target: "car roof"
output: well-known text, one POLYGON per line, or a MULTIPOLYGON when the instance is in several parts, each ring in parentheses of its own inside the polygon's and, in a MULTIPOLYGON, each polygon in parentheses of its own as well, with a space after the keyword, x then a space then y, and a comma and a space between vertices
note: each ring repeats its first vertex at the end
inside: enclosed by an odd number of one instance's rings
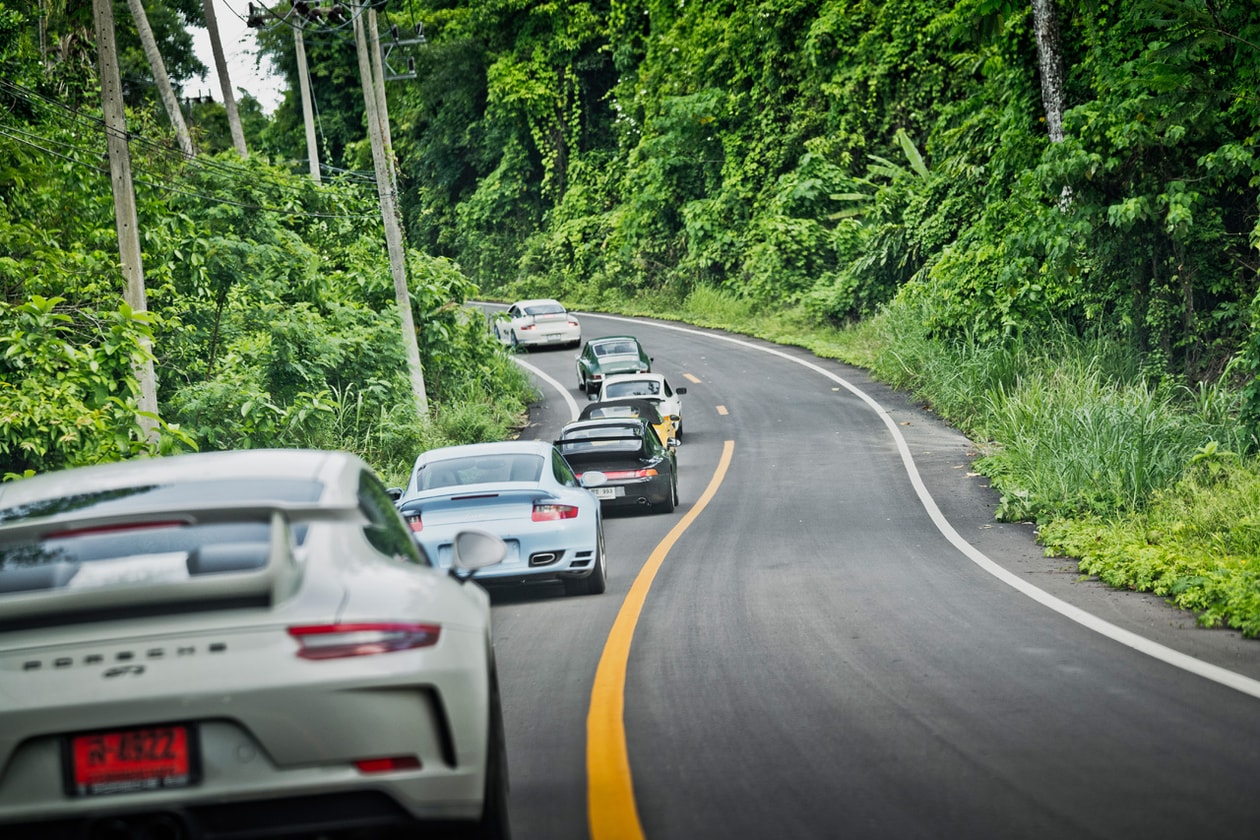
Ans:
POLYGON ((639 344, 638 340, 635 336, 629 335, 609 335, 605 336, 601 336, 589 339, 588 344, 596 344, 617 342, 624 341, 630 341, 639 344))
POLYGON ((616 417, 614 418, 595 418, 570 422, 562 428, 561 435, 572 429, 582 429, 634 425, 641 429, 648 423, 643 418, 629 417, 616 417))
POLYGON ((631 381, 652 381, 663 382, 665 378, 663 374, 652 372, 644 372, 640 373, 630 373, 612 375, 604 379, 603 385, 620 382, 631 381))
POLYGON ((501 454, 537 454, 548 458, 553 447, 550 442, 542 440, 513 440, 448 446, 427 450, 417 458, 417 464, 423 463, 427 464, 451 458, 501 454))
POLYGON ((562 304, 557 300, 553 299, 530 299, 516 302, 512 305, 520 307, 526 307, 545 304, 552 304, 560 306, 564 308, 562 304))
MULTIPOLYGON (((359 473, 371 468, 357 456, 346 452, 303 449, 257 449, 199 453, 136 459, 55 471, 0 484, 0 524, 6 518, 5 513, 39 501, 96 493, 147 485, 171 485, 221 480, 286 479, 319 482, 324 488, 319 503, 334 506, 356 503, 359 473)), ((10 518, 20 518, 13 512, 10 518)))

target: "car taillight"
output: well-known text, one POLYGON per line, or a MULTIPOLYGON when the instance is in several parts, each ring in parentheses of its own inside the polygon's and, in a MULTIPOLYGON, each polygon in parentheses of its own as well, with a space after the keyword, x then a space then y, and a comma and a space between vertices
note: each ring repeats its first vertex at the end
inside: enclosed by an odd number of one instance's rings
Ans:
POLYGON ((441 629, 438 624, 396 623, 364 623, 291 626, 287 631, 300 645, 298 656, 305 659, 318 660, 369 655, 433 646, 438 642, 441 629))
POLYGON ((641 478, 653 477, 659 474, 656 469, 640 469, 636 470, 612 471, 605 471, 604 474, 609 479, 618 479, 641 478))
POLYGON ((522 330, 531 330, 535 328, 535 323, 531 323, 526 325, 523 325, 519 328, 522 330))
POLYGON ((357 760, 353 762, 356 768, 361 772, 366 774, 418 769, 422 766, 420 760, 414 756, 405 755, 357 760))
POLYGON ((404 514, 404 518, 412 532, 418 532, 422 531, 423 527, 421 516, 419 513, 410 513, 404 514))
POLYGON ((553 521, 565 519, 573 519, 578 516, 579 510, 576 506, 553 504, 535 504, 531 515, 532 521, 538 522, 545 521, 553 521))

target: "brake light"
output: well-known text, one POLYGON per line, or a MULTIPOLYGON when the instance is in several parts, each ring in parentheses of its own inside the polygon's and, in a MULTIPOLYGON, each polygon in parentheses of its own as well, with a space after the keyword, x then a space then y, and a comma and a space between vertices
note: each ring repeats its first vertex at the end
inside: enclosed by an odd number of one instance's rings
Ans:
POLYGON ((611 471, 604 471, 605 476, 611 480, 620 479, 643 478, 653 477, 659 474, 656 469, 639 469, 635 470, 611 471))
POLYGON ((536 325, 533 323, 523 325, 519 328, 522 330, 530 330, 534 329, 536 325))
POLYGON ((291 626, 287 631, 300 645, 298 656, 303 659, 320 660, 378 654, 432 646, 437 643, 441 630, 440 625, 429 624, 387 622, 291 626))
POLYGON ((531 515, 532 521, 538 522, 547 521, 553 521, 577 518, 579 511, 575 506, 552 504, 535 504, 531 515))
POLYGON ((414 756, 395 756, 355 760, 354 765, 359 771, 366 774, 418 769, 422 766, 420 760, 414 756))
POLYGON ((421 516, 418 512, 413 514, 405 514, 404 517, 409 527, 412 532, 418 532, 422 531, 423 527, 421 516))

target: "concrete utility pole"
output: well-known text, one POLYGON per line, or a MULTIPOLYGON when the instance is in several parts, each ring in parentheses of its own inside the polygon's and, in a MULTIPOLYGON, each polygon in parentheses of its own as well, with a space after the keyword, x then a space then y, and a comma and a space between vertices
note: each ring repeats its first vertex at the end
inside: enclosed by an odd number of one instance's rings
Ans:
POLYGON ((397 167, 392 145, 392 136, 390 130, 387 103, 384 84, 384 68, 380 43, 376 7, 370 6, 367 11, 368 17, 367 25, 370 41, 373 77, 373 87, 376 97, 377 111, 392 188, 397 195, 397 167))
POLYGON ((181 148, 185 155, 190 158, 197 155, 184 119, 151 28, 148 22, 146 13, 140 0, 128 0, 129 9, 136 24, 143 48, 150 65, 164 107, 170 120, 181 148))
POLYGON ((308 65, 305 52, 303 32, 304 23, 300 17, 293 26, 296 58, 298 67, 299 83, 308 152, 310 174, 316 183, 321 183, 321 176, 318 158, 318 152, 313 112, 313 103, 310 85, 308 65))
MULTIPOLYGON (((241 158, 248 158, 248 152, 246 143, 222 45, 212 0, 203 0, 203 8, 206 26, 210 41, 217 74, 219 79, 233 144, 241 158)), ((130 2, 139 2, 139 0, 130 0, 130 2)))
MULTIPOLYGON (((111 0, 92 0, 98 50, 98 64, 102 88, 102 106, 107 137, 121 266, 125 280, 124 298, 134 313, 147 312, 147 305, 124 108, 114 35, 115 29, 111 0)), ((140 387, 137 421, 148 440, 153 441, 156 436, 157 396, 151 344, 146 338, 142 343, 145 359, 135 363, 134 372, 140 387)))
POLYGON ((392 168, 386 156, 377 104, 378 100, 373 79, 372 62, 364 29, 363 14, 353 14, 357 56, 367 114, 367 120, 387 245, 401 322, 405 352, 417 411, 420 416, 428 416, 428 404, 406 274, 406 268, 394 186, 391 176, 392 168))

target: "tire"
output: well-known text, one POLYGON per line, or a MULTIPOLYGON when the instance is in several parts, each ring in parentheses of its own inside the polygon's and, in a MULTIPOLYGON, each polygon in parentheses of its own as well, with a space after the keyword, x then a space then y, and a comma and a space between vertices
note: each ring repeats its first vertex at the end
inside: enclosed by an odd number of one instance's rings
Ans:
POLYGON ((585 392, 587 387, 585 378, 584 378, 579 371, 578 391, 585 392))
POLYGON ((602 523, 598 526, 597 539, 597 555, 594 567, 589 575, 583 578, 567 579, 563 581, 565 587, 566 595, 593 595, 605 593, 607 585, 606 555, 602 523))
POLYGON ((517 335, 513 329, 510 336, 510 346, 514 351, 519 350, 519 343, 517 335))
POLYGON ((677 477, 676 472, 671 473, 670 492, 667 501, 659 506, 661 511, 665 513, 670 513, 674 511, 678 500, 677 487, 677 477))

